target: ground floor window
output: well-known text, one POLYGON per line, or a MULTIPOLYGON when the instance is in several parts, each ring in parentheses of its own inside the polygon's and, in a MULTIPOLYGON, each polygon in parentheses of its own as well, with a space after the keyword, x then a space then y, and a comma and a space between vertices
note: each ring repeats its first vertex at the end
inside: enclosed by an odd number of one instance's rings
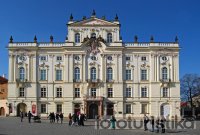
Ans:
POLYGON ((46 104, 41 104, 41 113, 46 113, 47 108, 46 110, 46 104))
POLYGON ((141 104, 141 113, 143 114, 148 113, 148 107, 147 109, 148 105, 146 104, 141 104))
POLYGON ((62 104, 57 104, 57 113, 61 113, 62 111, 62 104))
POLYGON ((126 113, 129 114, 131 113, 131 104, 126 104, 125 108, 126 106, 126 113))
POLYGON ((77 99, 78 98, 80 97, 80 88, 75 88, 74 95, 77 99))

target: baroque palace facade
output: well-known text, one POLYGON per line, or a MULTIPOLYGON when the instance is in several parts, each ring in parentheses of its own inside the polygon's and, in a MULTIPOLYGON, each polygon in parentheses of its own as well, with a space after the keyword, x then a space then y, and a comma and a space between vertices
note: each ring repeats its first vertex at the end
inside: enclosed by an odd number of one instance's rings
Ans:
POLYGON ((84 17, 79 21, 74 21, 72 14, 68 23, 68 35, 65 42, 53 42, 53 36, 50 36, 50 42, 38 42, 35 35, 34 42, 14 42, 12 36, 8 45, 9 55, 9 74, 8 97, 10 116, 18 116, 20 111, 27 112, 30 110, 35 115, 40 115, 46 117, 51 112, 63 112, 65 117, 70 113, 75 113, 79 111, 85 114, 92 119, 97 115, 103 118, 114 114, 117 118, 138 117, 143 117, 145 113, 150 116, 159 116, 164 115, 165 117, 180 116, 180 94, 179 71, 179 46, 177 37, 174 42, 155 42, 152 36, 149 42, 139 42, 136 35, 133 42, 129 43, 123 42, 120 36, 120 25, 117 14, 114 21, 109 21, 104 18, 106 17, 98 18, 93 10, 92 16, 88 18, 84 17))

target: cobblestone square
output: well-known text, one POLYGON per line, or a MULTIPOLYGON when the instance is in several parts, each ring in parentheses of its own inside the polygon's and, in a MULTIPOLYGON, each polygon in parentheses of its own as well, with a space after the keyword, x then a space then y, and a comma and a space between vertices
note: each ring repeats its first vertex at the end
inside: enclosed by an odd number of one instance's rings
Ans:
MULTIPOLYGON (((68 124, 66 120, 65 120, 63 124, 58 123, 50 124, 48 120, 44 120, 43 119, 41 123, 37 123, 31 122, 33 123, 28 123, 28 121, 26 117, 23 122, 20 122, 20 118, 16 117, 3 117, 1 118, 0 119, 0 135, 131 135, 135 134, 139 135, 148 134, 157 134, 159 133, 154 133, 147 131, 143 131, 143 129, 125 130, 108 130, 110 129, 104 130, 103 129, 99 130, 95 129, 94 122, 95 121, 89 121, 85 122, 85 126, 83 127, 76 126, 72 127, 68 126, 68 124)), ((200 121, 197 121, 196 124, 197 126, 195 130, 191 129, 192 130, 166 130, 166 134, 171 134, 176 135, 174 134, 185 135, 189 135, 187 134, 194 135, 198 135, 200 131, 200 121)))

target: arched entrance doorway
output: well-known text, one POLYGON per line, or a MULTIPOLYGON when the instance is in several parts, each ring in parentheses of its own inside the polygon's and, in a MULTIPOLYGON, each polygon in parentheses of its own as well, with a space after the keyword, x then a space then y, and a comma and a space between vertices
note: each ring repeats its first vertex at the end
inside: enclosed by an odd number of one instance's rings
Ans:
POLYGON ((4 107, 1 107, 0 110, 0 116, 5 116, 5 111, 4 107))
POLYGON ((170 115, 170 105, 166 103, 162 104, 160 108, 161 116, 165 116, 163 117, 168 118, 170 115))
POLYGON ((95 116, 99 115, 98 114, 98 105, 94 103, 90 105, 89 108, 89 119, 95 119, 95 116))
POLYGON ((20 116, 20 112, 28 113, 27 112, 27 105, 24 103, 19 103, 17 106, 17 116, 20 116))

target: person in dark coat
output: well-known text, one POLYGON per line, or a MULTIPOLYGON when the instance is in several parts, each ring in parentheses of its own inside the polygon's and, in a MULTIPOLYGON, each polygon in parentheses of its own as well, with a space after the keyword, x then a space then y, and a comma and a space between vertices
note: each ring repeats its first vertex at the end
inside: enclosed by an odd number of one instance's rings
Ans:
POLYGON ((154 132, 154 116, 151 116, 151 120, 150 120, 152 127, 152 132, 154 132))
POLYGON ((30 111, 28 113, 28 119, 29 123, 31 123, 31 119, 32 115, 30 111))
POLYGON ((77 116, 75 112, 72 116, 72 118, 73 122, 72 122, 71 126, 76 125, 77 120, 77 116))
POLYGON ((60 116, 61 124, 63 123, 63 116, 64 118, 63 113, 60 113, 59 118, 60 116))
POLYGON ((160 123, 162 131, 160 132, 165 133, 165 126, 164 121, 166 120, 163 119, 162 118, 160 123))
POLYGON ((56 117, 54 112, 53 111, 52 116, 53 123, 55 123, 55 121, 56 117))
POLYGON ((84 122, 85 116, 86 115, 82 114, 80 116, 80 126, 84 126, 84 122))
POLYGON ((72 124, 72 117, 70 112, 68 116, 69 122, 69 126, 73 125, 72 124))
POLYGON ((159 133, 159 127, 160 121, 159 116, 156 120, 156 133, 159 133))
POLYGON ((144 118, 144 130, 147 131, 148 130, 147 125, 147 124, 149 121, 149 119, 146 115, 145 113, 144 118))
POLYGON ((56 113, 56 118, 57 124, 59 121, 59 115, 60 114, 56 113))
POLYGON ((20 114, 21 122, 23 122, 24 114, 21 110, 20 114))

